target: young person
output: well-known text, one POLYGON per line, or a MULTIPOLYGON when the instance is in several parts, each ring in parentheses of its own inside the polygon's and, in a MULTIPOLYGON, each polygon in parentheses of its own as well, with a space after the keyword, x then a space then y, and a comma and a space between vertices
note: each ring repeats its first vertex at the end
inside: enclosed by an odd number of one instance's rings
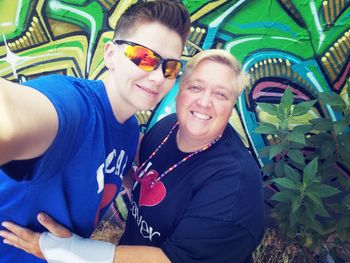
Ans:
MULTIPOLYGON (((132 5, 121 17, 116 26, 113 41, 106 44, 104 52, 105 63, 108 71, 103 81, 88 80, 56 75, 43 77, 28 81, 22 86, 0 78, 0 166, 0 221, 9 220, 39 231, 44 230, 35 217, 39 211, 46 211, 75 232, 84 237, 89 237, 95 226, 120 190, 123 173, 129 169, 135 154, 138 142, 139 131, 136 119, 133 115, 138 111, 152 108, 160 101, 173 85, 181 67, 180 58, 190 27, 190 18, 187 10, 179 1, 159 0, 150 2, 142 2, 132 5)), ((42 261, 22 251, 4 244, 0 241, 0 262, 22 262, 26 263, 42 261)))
POLYGON ((181 78, 179 94, 176 99, 176 114, 165 117, 149 130, 142 139, 139 157, 140 163, 135 175, 136 180, 132 192, 132 206, 129 212, 125 231, 119 244, 116 249, 111 244, 92 240, 82 240, 54 222, 47 216, 40 214, 41 221, 52 233, 69 238, 59 238, 45 232, 41 235, 7 222, 6 226, 14 233, 2 231, 0 235, 5 236, 8 243, 45 258, 50 262, 76 262, 83 263, 104 262, 108 263, 141 262, 251 262, 251 254, 261 241, 264 227, 264 207, 261 175, 256 163, 242 142, 238 134, 228 123, 234 106, 245 85, 246 79, 240 65, 228 52, 221 50, 207 50, 199 53, 188 62, 181 78), (38 247, 39 237, 43 255, 38 247), (88 250, 94 255, 86 255, 88 250))

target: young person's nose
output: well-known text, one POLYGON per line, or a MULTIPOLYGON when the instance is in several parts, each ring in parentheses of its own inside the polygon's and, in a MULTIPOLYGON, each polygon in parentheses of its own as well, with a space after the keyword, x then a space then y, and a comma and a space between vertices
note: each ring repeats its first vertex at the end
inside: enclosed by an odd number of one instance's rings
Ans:
POLYGON ((161 83, 165 79, 162 68, 162 65, 159 65, 157 68, 150 72, 149 71, 149 76, 148 78, 152 81, 156 83, 161 83))

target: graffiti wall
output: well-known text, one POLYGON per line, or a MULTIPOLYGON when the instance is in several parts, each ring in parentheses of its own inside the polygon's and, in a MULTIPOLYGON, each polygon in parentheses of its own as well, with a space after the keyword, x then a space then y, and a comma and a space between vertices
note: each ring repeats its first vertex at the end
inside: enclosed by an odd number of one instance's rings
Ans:
MULTIPOLYGON (((244 68, 250 75, 250 85, 237 103, 232 116, 231 122, 240 133, 246 145, 262 166, 264 161, 258 159, 257 151, 269 142, 260 135, 252 132, 259 121, 273 122, 273 117, 257 107, 257 102, 278 103, 284 91, 288 86, 292 88, 296 103, 316 98, 319 92, 334 92, 344 97, 348 88, 346 82, 350 75, 350 0, 219 0, 215 1, 191 0, 183 0, 191 13, 192 26, 190 35, 182 56, 183 63, 202 49, 215 48, 226 49, 236 56, 242 63, 244 68)), ((57 73, 92 79, 102 79, 106 70, 103 61, 103 48, 105 43, 111 39, 116 22, 124 10, 137 0, 0 0, 0 76, 13 81, 19 82, 46 74, 57 73)), ((143 128, 147 128, 164 115, 173 112, 175 108, 174 100, 177 90, 177 83, 174 88, 154 111, 138 113, 138 119, 143 128)), ((316 106, 307 114, 296 121, 303 124, 316 116, 330 115, 334 120, 338 116, 329 108, 321 108, 316 106)))

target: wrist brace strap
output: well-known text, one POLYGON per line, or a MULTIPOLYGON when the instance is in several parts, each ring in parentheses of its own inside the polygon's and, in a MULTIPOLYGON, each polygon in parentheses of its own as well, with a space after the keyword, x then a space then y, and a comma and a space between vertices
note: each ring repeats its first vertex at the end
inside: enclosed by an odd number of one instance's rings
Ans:
POLYGON ((115 245, 107 242, 95 240, 81 238, 80 236, 73 234, 71 237, 65 238, 58 237, 48 232, 43 232, 40 237, 39 242, 41 250, 44 255, 46 260, 50 263, 112 263, 114 258, 115 249, 115 245))

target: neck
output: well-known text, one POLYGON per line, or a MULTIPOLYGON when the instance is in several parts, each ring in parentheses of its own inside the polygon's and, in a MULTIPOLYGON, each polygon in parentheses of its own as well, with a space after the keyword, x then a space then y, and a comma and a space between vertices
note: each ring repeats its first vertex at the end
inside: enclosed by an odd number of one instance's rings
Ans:
POLYGON ((119 123, 123 123, 138 111, 135 108, 130 106, 121 96, 118 91, 118 84, 113 82, 113 77, 112 79, 108 73, 106 77, 103 81, 109 101, 111 105, 113 113, 114 116, 119 123))
POLYGON ((199 140, 189 136, 186 136, 184 132, 179 128, 179 129, 176 135, 176 141, 178 149, 182 151, 183 152, 194 152, 200 150, 215 140, 216 138, 212 139, 214 140, 207 141, 199 140))

